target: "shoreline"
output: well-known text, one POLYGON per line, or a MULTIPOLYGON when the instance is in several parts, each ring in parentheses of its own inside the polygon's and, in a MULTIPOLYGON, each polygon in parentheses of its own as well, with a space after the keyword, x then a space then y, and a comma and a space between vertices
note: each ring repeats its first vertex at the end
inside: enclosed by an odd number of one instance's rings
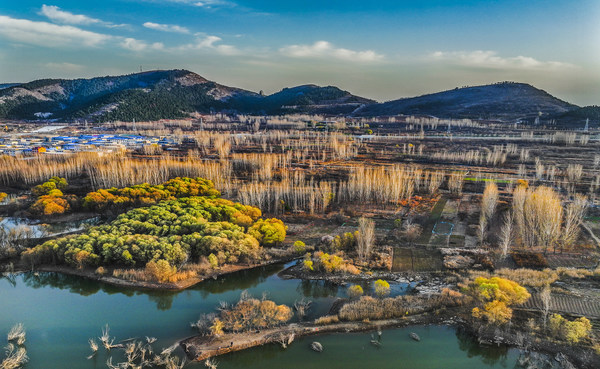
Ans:
POLYGON ((293 336, 292 341, 298 338, 328 334, 336 334, 366 332, 384 329, 396 329, 417 326, 436 325, 453 327, 458 330, 463 330, 471 335, 481 345, 489 346, 498 345, 503 345, 520 350, 521 354, 541 353, 547 356, 548 361, 557 361, 560 368, 569 369, 574 368, 591 369, 600 367, 600 355, 589 355, 590 351, 578 346, 574 346, 537 337, 536 341, 525 344, 518 342, 518 334, 502 332, 498 337, 496 330, 477 329, 461 317, 461 308, 446 309, 441 315, 438 311, 429 312, 393 319, 366 321, 348 321, 325 325, 317 325, 313 323, 294 323, 258 332, 234 333, 227 333, 219 337, 196 335, 182 340, 178 343, 190 361, 200 362, 210 358, 269 344, 281 344, 293 336))
POLYGON ((182 291, 206 280, 211 279, 216 279, 223 276, 238 272, 267 266, 277 264, 285 264, 298 258, 295 256, 285 258, 270 260, 262 263, 246 265, 225 265, 213 273, 201 276, 189 278, 181 281, 164 283, 157 282, 139 281, 123 279, 107 275, 100 275, 95 273, 95 270, 87 269, 76 269, 62 265, 41 265, 32 270, 23 267, 23 265, 15 265, 15 272, 29 272, 33 271, 58 273, 85 278, 109 284, 114 286, 139 289, 173 291, 182 291))

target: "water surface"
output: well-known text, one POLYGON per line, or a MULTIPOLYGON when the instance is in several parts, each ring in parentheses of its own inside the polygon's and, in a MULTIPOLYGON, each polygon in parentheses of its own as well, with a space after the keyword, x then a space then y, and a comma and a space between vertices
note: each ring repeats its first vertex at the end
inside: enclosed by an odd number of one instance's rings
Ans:
MULTIPOLYGON (((89 338, 99 336, 104 325, 109 323, 111 335, 119 340, 135 337, 153 336, 159 339, 154 345, 156 350, 168 347, 180 340, 196 333, 188 324, 198 319, 201 314, 213 312, 220 301, 235 303, 242 291, 247 289, 253 296, 261 297, 263 293, 276 302, 290 305, 303 298, 314 302, 307 319, 325 314, 336 297, 346 297, 346 287, 320 281, 282 280, 276 275, 285 266, 276 265, 237 273, 201 283, 185 291, 173 292, 144 291, 116 287, 90 280, 56 273, 27 273, 0 279, 0 337, 4 337, 13 324, 23 322, 27 331, 27 346, 30 359, 27 369, 76 369, 105 368, 108 354, 101 349, 93 360, 85 359, 91 352, 87 342, 89 338)), ((319 336, 298 339, 286 351, 275 345, 270 345, 232 354, 218 358, 220 368, 410 368, 449 368, 514 367, 516 351, 504 348, 499 351, 482 348, 467 337, 459 337, 451 327, 413 327, 423 340, 418 344, 408 338, 406 329, 383 331, 381 348, 370 345, 370 333, 319 336), (307 347, 316 339, 323 343, 325 351, 318 355, 307 347)), ((399 285, 394 287, 394 294, 406 293, 407 285, 399 285)), ((190 366, 200 369, 199 363, 190 366)))

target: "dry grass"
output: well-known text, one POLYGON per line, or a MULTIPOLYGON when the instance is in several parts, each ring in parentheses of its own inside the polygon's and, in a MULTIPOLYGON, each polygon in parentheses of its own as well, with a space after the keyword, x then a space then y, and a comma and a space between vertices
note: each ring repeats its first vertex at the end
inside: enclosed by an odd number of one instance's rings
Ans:
POLYGON ((211 269, 207 262, 201 262, 199 263, 192 263, 184 265, 181 269, 171 274, 167 277, 165 279, 159 280, 155 274, 146 269, 115 269, 113 272, 113 277, 134 281, 172 283, 182 281, 202 275, 207 274, 205 273, 211 269))
POLYGON ((372 320, 399 318, 404 316, 417 314, 434 310, 438 308, 458 306, 464 304, 468 298, 459 292, 448 289, 444 289, 440 294, 431 296, 400 296, 392 298, 378 299, 368 296, 362 297, 357 301, 346 304, 341 308, 338 315, 341 320, 360 321, 367 319, 372 320))
POLYGON ((328 325, 337 323, 340 321, 338 316, 336 315, 326 315, 315 319, 314 323, 317 325, 328 325))

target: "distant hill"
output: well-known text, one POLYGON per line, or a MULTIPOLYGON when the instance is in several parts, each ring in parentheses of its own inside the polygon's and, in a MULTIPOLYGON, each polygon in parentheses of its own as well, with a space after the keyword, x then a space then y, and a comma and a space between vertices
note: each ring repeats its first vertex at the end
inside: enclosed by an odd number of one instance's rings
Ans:
POLYGON ((366 106, 355 113, 364 116, 374 116, 403 114, 408 115, 430 115, 438 117, 453 118, 510 119, 527 118, 537 116, 540 112, 545 116, 565 113, 579 107, 554 97, 546 92, 524 83, 504 82, 489 85, 466 87, 415 97, 402 99, 366 106))
POLYGON ((562 113, 555 114, 552 118, 561 123, 570 125, 579 124, 583 125, 588 118, 591 127, 592 124, 597 125, 600 121, 600 106, 586 106, 584 107, 578 108, 562 113))
POLYGON ((262 112, 266 113, 275 114, 307 112, 307 113, 340 114, 348 115, 358 108, 362 106, 376 103, 376 101, 357 96, 333 86, 322 87, 314 85, 303 85, 290 88, 285 88, 281 91, 268 96, 239 96, 234 99, 234 104, 237 109, 242 111, 258 113, 262 112))
POLYGON ((310 85, 288 88, 269 96, 265 96, 241 89, 225 86, 208 80, 192 72, 184 70, 168 70, 147 72, 128 75, 69 80, 59 79, 44 79, 0 89, 0 118, 23 119, 74 119, 78 118, 102 121, 120 120, 125 121, 140 120, 153 120, 185 117, 194 112, 206 113, 212 111, 237 111, 243 113, 254 113, 277 114, 296 112, 317 113, 347 114, 364 104, 371 104, 375 101, 358 97, 334 87, 321 87, 310 85))
POLYGON ((19 85, 19 83, 0 83, 0 90, 3 89, 19 85))
POLYGON ((242 95, 252 96, 257 94, 245 90, 224 86, 207 80, 196 74, 185 70, 170 70, 168 71, 153 71, 121 76, 111 76, 88 79, 65 80, 61 79, 50 79, 38 80, 0 90, 0 117, 18 119, 35 119, 39 116, 64 119, 75 118, 83 118, 101 120, 155 120, 163 118, 181 118, 194 111, 209 111, 213 109, 221 110, 227 107, 227 101, 235 96, 242 95))
POLYGON ((44 79, 22 84, 0 84, 0 118, 32 120, 41 119, 87 119, 93 121, 120 121, 170 119, 187 117, 196 113, 221 112, 235 112, 245 114, 278 114, 299 113, 356 116, 413 115, 427 115, 445 118, 498 119, 510 121, 517 119, 530 119, 542 113, 543 118, 576 123, 588 118, 597 120, 599 107, 595 106, 582 108, 556 98, 544 91, 527 84, 510 82, 462 88, 381 103, 357 96, 333 86, 305 85, 284 89, 269 96, 233 87, 224 86, 186 70, 159 70, 120 76, 110 76, 87 79, 44 79))

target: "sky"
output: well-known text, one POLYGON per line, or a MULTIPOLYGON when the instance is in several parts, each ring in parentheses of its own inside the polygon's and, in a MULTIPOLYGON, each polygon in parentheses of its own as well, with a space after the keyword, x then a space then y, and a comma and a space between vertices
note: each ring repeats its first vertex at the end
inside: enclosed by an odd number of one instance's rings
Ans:
POLYGON ((188 69, 218 83, 267 93, 302 84, 334 85, 360 96, 385 101, 466 86, 508 81, 529 83, 567 101, 580 105, 600 105, 600 0, 473 0, 453 1, 431 0, 308 0, 296 1, 274 0, 115 0, 93 1, 71 0, 6 0, 0 2, 0 82, 25 82, 42 78, 83 78, 134 73, 140 70, 165 69, 188 69))

